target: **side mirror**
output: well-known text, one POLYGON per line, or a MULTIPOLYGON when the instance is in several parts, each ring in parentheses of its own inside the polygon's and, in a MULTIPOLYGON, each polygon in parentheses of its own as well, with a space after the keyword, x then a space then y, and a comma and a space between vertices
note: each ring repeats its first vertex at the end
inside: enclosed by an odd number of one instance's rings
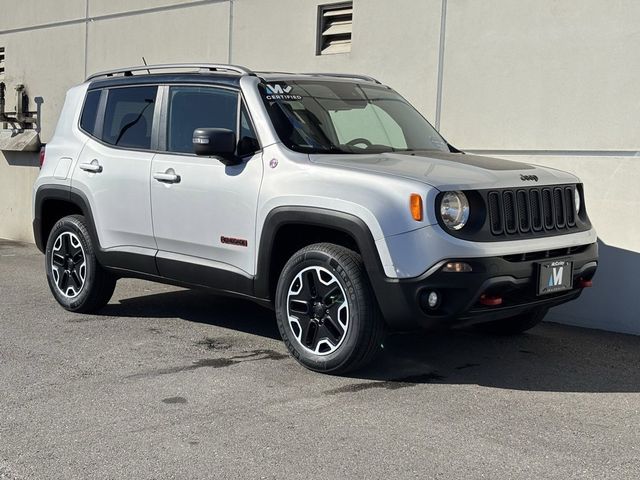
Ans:
POLYGON ((226 165, 231 165, 239 163, 239 161, 235 154, 236 148, 236 136, 234 132, 230 130, 221 128, 196 128, 193 133, 193 143, 194 153, 200 156, 219 157, 220 161, 226 165))

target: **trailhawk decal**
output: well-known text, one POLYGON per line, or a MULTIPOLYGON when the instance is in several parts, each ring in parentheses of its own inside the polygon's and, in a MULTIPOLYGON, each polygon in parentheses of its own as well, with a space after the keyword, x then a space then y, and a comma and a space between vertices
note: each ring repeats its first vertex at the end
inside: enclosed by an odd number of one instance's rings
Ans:
POLYGON ((283 85, 279 84, 267 84, 266 87, 266 100, 301 100, 302 96, 296 94, 292 94, 291 92, 293 88, 292 86, 283 85))
POLYGON ((237 238, 231 237, 221 236, 220 241, 221 239, 221 243, 226 244, 244 247, 248 247, 248 241, 244 239, 237 238))

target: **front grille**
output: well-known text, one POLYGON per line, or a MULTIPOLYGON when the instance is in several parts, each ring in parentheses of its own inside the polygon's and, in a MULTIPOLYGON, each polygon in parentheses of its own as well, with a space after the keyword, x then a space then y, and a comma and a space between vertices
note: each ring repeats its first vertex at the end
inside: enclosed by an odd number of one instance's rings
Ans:
POLYGON ((508 189, 497 191, 490 191, 487 195, 490 231, 495 236, 514 236, 544 231, 549 232, 561 232, 576 228, 576 218, 574 200, 574 192, 575 186, 559 186, 523 189, 508 189))

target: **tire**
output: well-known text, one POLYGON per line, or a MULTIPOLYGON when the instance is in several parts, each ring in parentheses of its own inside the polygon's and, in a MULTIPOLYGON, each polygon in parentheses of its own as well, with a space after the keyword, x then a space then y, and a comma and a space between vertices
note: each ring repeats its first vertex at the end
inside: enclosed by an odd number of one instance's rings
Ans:
POLYGON ((538 308, 517 316, 486 323, 476 325, 477 329, 487 333, 499 335, 514 335, 522 333, 538 325, 543 319, 548 311, 548 308, 538 308))
POLYGON ((297 361, 310 370, 327 373, 340 374, 360 368, 370 362, 381 348, 385 324, 373 293, 360 255, 344 247, 328 243, 320 243, 305 247, 294 254, 285 265, 278 282, 275 300, 277 323, 283 340, 292 355, 297 361))
POLYGON ((53 226, 47 242, 45 258, 45 267, 49 286, 54 297, 59 304, 68 311, 80 313, 90 313, 99 310, 108 303, 114 291, 116 283, 116 278, 108 272, 99 264, 95 254, 95 247, 87 228, 84 217, 80 215, 71 215, 61 219, 53 226))

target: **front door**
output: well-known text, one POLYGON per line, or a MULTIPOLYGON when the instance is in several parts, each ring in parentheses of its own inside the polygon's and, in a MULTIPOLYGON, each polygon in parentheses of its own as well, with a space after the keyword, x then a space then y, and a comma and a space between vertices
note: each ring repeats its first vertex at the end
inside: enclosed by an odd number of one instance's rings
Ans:
MULTIPOLYGON (((166 153, 159 153, 154 157, 151 170, 151 193, 153 226, 158 249, 158 267, 161 275, 191 282, 211 285, 217 282, 210 277, 217 271, 248 278, 254 275, 255 235, 255 222, 258 196, 263 174, 263 167, 256 140, 245 142, 247 136, 255 137, 247 113, 239 108, 240 96, 236 90, 219 87, 199 86, 172 86, 167 88, 166 123, 166 153), (240 145, 252 145, 239 165, 226 166, 217 158, 199 157, 193 153, 192 139, 195 128, 225 128, 239 133, 240 145), (198 279, 197 275, 208 275, 209 279, 198 279)), ((220 279, 230 278, 223 274, 220 279)))

